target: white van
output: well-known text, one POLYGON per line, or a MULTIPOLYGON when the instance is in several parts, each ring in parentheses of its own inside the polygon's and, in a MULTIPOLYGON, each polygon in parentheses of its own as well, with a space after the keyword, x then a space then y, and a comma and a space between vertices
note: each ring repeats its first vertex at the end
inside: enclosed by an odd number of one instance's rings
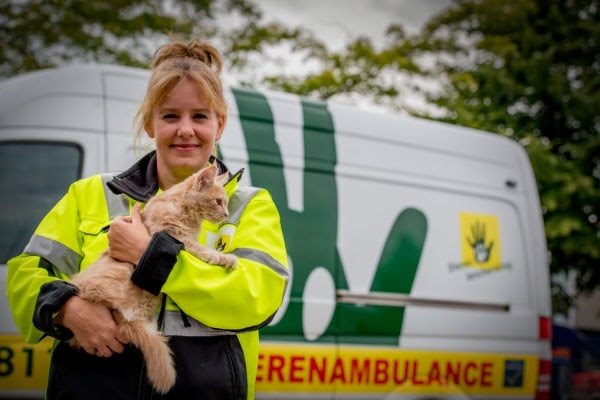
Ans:
MULTIPOLYGON (((547 252, 536 184, 526 153, 517 143, 499 136, 445 124, 396 115, 368 112, 347 106, 310 100, 292 95, 226 87, 230 117, 218 151, 231 170, 246 168, 245 183, 268 188, 279 207, 293 274, 285 302, 269 327, 262 330, 256 398, 267 399, 466 399, 548 399, 550 391, 550 334, 551 312, 547 252)), ((74 179, 96 173, 123 170, 135 160, 132 119, 145 90, 148 71, 122 67, 96 65, 68 67, 26 74, 0 83, 0 255, 2 263, 22 250, 36 224, 74 179)), ((34 346, 23 343, 15 329, 4 297, 0 302, 0 396, 11 397, 43 393, 49 361, 49 340, 34 346)), ((6 265, 1 266, 0 282, 4 291, 6 265)))

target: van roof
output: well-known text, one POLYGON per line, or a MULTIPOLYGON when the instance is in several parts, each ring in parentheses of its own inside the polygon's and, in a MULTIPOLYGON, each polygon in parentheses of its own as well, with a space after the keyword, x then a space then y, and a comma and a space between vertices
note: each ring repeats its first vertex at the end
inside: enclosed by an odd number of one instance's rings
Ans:
MULTIPOLYGON (((504 137, 454 125, 397 114, 367 110, 361 110, 355 106, 329 101, 328 106, 334 116, 334 126, 338 134, 375 139, 384 143, 425 148, 450 154, 463 156, 473 159, 484 153, 486 162, 515 166, 524 155, 523 149, 514 141, 504 137)), ((5 80, 0 82, 0 121, 2 126, 21 126, 18 109, 23 105, 46 97, 71 95, 103 97, 103 81, 101 77, 107 74, 146 80, 150 74, 148 70, 115 65, 99 64, 73 64, 67 66, 28 73, 5 80)), ((298 96, 287 93, 260 90, 268 96, 270 101, 297 102, 298 96)), ((254 91, 245 89, 241 91, 251 95, 254 91)), ((307 99, 309 102, 322 103, 318 100, 307 99)), ((279 121, 285 123, 285 115, 279 121)))

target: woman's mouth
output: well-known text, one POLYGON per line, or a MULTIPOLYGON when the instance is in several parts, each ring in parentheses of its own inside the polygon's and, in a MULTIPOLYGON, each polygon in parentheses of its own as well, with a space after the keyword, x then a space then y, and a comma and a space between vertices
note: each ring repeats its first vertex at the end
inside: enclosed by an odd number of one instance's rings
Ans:
POLYGON ((173 144, 169 147, 182 151, 189 151, 200 147, 200 145, 196 144, 173 144))

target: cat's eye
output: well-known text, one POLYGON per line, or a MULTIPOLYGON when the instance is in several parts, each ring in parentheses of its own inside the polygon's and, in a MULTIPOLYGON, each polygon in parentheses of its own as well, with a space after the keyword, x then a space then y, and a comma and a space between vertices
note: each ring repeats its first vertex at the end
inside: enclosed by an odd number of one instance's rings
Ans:
POLYGON ((221 199, 215 199, 215 203, 216 202, 218 206, 223 206, 223 200, 221 199))

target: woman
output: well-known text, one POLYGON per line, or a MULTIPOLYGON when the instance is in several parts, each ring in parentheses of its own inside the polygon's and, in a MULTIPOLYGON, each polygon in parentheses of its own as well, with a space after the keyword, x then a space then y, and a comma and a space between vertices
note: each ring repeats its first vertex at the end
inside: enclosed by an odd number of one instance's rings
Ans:
POLYGON ((23 253, 9 261, 7 289, 11 308, 18 326, 28 342, 33 343, 48 335, 58 340, 52 356, 47 398, 52 399, 240 399, 253 398, 258 356, 258 329, 268 323, 280 305, 288 277, 287 258, 278 213, 268 192, 261 188, 237 188, 241 172, 233 175, 225 187, 230 197, 230 218, 219 226, 204 223, 200 242, 238 256, 238 268, 232 271, 205 263, 184 250, 179 242, 162 231, 151 237, 142 222, 137 202, 144 203, 159 190, 165 190, 212 162, 216 162, 221 173, 228 172, 224 164, 212 156, 226 123, 227 111, 219 75, 222 65, 218 50, 204 42, 194 40, 187 42, 173 42, 160 48, 154 56, 151 75, 144 100, 138 112, 139 136, 143 131, 155 141, 156 149, 119 176, 98 175, 83 179, 71 185, 68 192, 43 219, 23 253), (135 265, 132 282, 153 294, 162 296, 163 304, 157 315, 159 327, 169 339, 177 370, 177 381, 172 390, 161 397, 154 393, 146 378, 141 353, 119 336, 111 311, 102 305, 90 303, 77 296, 77 289, 68 282, 70 276, 92 263, 107 249, 112 257, 135 265), (75 335, 83 349, 74 349, 64 342, 75 335))

